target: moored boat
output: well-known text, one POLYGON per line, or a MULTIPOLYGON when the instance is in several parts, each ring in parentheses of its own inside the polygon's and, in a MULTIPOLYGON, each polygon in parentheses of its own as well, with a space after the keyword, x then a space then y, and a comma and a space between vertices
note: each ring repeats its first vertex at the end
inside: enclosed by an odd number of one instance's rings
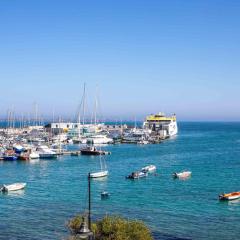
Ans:
POLYGON ((108 198, 110 195, 107 191, 103 191, 102 193, 101 191, 101 198, 104 199, 108 198))
POLYGON ((142 169, 143 173, 144 172, 150 173, 156 171, 156 166, 154 165, 149 165, 143 168, 142 169))
POLYGON ((233 192, 229 193, 224 194, 226 193, 224 193, 220 194, 219 197, 220 200, 235 200, 240 198, 240 192, 233 192))
POLYGON ((14 151, 15 150, 9 150, 5 151, 5 152, 3 156, 3 160, 8 161, 13 161, 17 160, 18 157, 16 155, 14 151))
POLYGON ((53 151, 46 146, 43 145, 43 146, 38 147, 37 149, 37 153, 38 153, 40 158, 56 158, 57 156, 56 152, 53 151))
POLYGON ((113 143, 113 139, 105 135, 99 134, 97 135, 92 136, 88 138, 87 137, 86 143, 89 144, 108 144, 113 143))
POLYGON ((148 173, 147 172, 140 171, 136 172, 133 172, 125 178, 130 179, 137 179, 145 177, 149 176, 148 175, 148 173))
POLYGON ((19 159, 22 160, 29 160, 29 153, 23 153, 19 155, 19 159))
POLYGON ((176 178, 185 178, 190 177, 192 173, 189 171, 183 171, 185 172, 181 172, 177 173, 178 172, 173 173, 173 177, 176 178))
POLYGON ((101 171, 92 173, 90 173, 90 177, 93 178, 97 178, 104 177, 108 175, 108 171, 106 169, 105 171, 101 171))
POLYGON ((36 159, 40 158, 39 154, 36 152, 32 152, 29 154, 29 158, 32 159, 36 159))
POLYGON ((82 155, 109 155, 110 153, 110 152, 99 150, 95 147, 87 147, 80 150, 80 151, 82 155))
POLYGON ((7 192, 12 191, 17 191, 25 188, 26 187, 26 183, 15 183, 13 184, 7 185, 3 185, 2 190, 3 191, 7 192))

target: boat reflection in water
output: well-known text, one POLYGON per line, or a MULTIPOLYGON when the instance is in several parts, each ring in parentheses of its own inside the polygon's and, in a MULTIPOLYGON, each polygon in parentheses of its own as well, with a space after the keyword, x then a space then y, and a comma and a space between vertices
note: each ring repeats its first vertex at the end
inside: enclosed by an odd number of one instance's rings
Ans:
POLYGON ((23 190, 13 191, 3 191, 2 194, 3 195, 11 197, 21 197, 25 195, 25 189, 21 189, 23 190))

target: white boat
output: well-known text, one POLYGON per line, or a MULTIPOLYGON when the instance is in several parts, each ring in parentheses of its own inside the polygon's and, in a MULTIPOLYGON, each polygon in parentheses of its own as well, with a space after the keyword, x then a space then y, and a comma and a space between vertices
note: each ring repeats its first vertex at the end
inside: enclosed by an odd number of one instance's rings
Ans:
POLYGON ((133 172, 129 175, 125 177, 128 179, 136 179, 143 178, 148 176, 148 173, 143 171, 139 171, 135 172, 133 172))
POLYGON ((43 146, 39 146, 37 149, 37 153, 38 153, 40 158, 56 158, 57 156, 56 152, 55 152, 50 149, 49 148, 49 147, 42 145, 43 146))
POLYGON ((96 172, 90 173, 90 177, 93 178, 97 178, 106 177, 108 174, 108 172, 105 160, 103 161, 105 162, 102 162, 102 158, 100 154, 99 156, 100 162, 100 171, 96 172))
POLYGON ((31 152, 29 155, 29 159, 36 159, 40 158, 40 155, 36 152, 31 152))
POLYGON ((108 137, 107 136, 102 134, 97 134, 99 135, 90 136, 92 137, 87 138, 86 142, 89 144, 106 144, 113 143, 113 139, 108 137))
POLYGON ((140 144, 144 145, 149 144, 149 141, 145 140, 142 140, 137 143, 140 144))
POLYGON ((143 172, 147 172, 150 173, 156 171, 156 166, 154 165, 149 165, 143 168, 142 169, 143 172))
POLYGON ((17 191, 25 188, 26 187, 26 183, 15 183, 13 184, 7 185, 3 185, 2 191, 8 191, 6 192, 11 191, 17 191))
POLYGON ((93 178, 97 178, 104 177, 108 175, 108 171, 106 169, 105 171, 101 171, 92 173, 90 173, 90 177, 93 178))
POLYGON ((188 171, 183 171, 185 172, 175 173, 177 172, 173 173, 173 177, 178 178, 186 178, 191 176, 192 172, 188 171))

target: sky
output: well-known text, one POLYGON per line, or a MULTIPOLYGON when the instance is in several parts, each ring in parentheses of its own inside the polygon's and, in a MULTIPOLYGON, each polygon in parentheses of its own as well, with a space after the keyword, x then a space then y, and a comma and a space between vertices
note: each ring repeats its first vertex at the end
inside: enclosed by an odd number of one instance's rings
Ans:
POLYGON ((179 120, 184 121, 240 121, 240 1, 226 0, 167 0, 127 0, 115 1, 47 0, 35 1, 29 0, 0 0, 0 116, 6 116, 8 109, 14 109, 16 114, 32 114, 35 102, 43 116, 59 116, 71 118, 75 116, 83 94, 83 84, 86 83, 86 111, 90 114, 93 110, 94 100, 97 92, 100 113, 106 118, 115 120, 124 119, 140 119, 149 114, 161 111, 167 114, 176 113, 179 120))

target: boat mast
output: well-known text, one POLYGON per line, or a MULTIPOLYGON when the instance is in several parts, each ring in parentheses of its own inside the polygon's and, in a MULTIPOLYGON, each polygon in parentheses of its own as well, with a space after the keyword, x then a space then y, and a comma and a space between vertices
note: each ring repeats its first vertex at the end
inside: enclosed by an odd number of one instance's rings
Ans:
POLYGON ((38 106, 36 102, 34 103, 35 117, 35 126, 39 125, 38 124, 38 106))
POLYGON ((95 101, 95 105, 94 109, 95 107, 94 112, 94 122, 96 128, 97 120, 97 114, 98 100, 97 102, 98 98, 98 86, 96 86, 96 92, 95 101))
POLYGON ((80 115, 81 107, 79 108, 78 117, 78 137, 80 140, 80 128, 81 120, 80 115))
POLYGON ((85 91, 86 85, 84 82, 84 86, 83 97, 83 127, 85 123, 85 91))
POLYGON ((99 155, 100 157, 100 166, 102 172, 103 168, 103 167, 101 154, 99 155))

